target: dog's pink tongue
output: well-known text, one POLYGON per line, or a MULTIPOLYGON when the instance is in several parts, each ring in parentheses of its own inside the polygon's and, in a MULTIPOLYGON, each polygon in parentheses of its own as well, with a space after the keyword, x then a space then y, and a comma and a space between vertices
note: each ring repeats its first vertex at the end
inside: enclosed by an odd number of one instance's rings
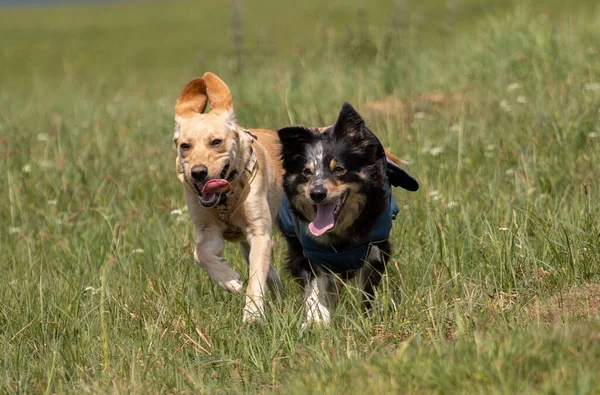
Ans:
POLYGON ((309 231, 315 236, 320 236, 326 232, 334 227, 335 221, 333 213, 337 203, 328 203, 326 204, 317 204, 317 211, 315 220, 308 225, 309 231))
POLYGON ((205 195, 216 194, 216 193, 228 191, 231 187, 231 184, 227 180, 223 179, 212 179, 205 183, 202 189, 202 194, 205 195))

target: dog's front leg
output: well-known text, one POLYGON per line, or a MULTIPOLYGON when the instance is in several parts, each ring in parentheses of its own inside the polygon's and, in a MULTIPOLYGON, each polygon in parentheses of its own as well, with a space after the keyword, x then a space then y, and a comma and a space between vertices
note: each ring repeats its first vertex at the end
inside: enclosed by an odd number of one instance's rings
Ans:
POLYGON ((335 305, 339 291, 338 287, 339 285, 333 275, 329 275, 321 271, 318 271, 310 276, 310 280, 306 283, 305 290, 305 305, 307 316, 306 321, 303 325, 303 329, 311 325, 318 325, 329 326, 331 319, 331 310, 335 305))
POLYGON ((264 317, 264 296, 270 265, 270 261, 272 245, 271 236, 265 229, 261 231, 249 233, 247 237, 250 246, 249 259, 249 277, 246 295, 246 302, 243 317, 244 322, 252 322, 264 317))
POLYGON ((222 236, 219 232, 208 229, 202 230, 196 229, 196 245, 194 253, 194 259, 196 263, 206 271, 210 278, 218 284, 222 288, 233 293, 240 293, 243 288, 242 284, 239 280, 240 276, 227 263, 225 259, 219 256, 222 252, 224 247, 224 240, 222 236))

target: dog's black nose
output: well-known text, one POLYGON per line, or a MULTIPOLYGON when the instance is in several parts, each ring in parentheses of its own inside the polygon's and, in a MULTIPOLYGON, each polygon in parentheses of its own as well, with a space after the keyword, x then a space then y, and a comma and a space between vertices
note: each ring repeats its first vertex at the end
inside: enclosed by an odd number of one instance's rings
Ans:
POLYGON ((318 203, 322 201, 326 198, 327 194, 327 191, 325 187, 319 185, 312 188, 310 192, 310 197, 314 202, 318 203))
POLYGON ((195 165, 197 166, 193 166, 191 170, 191 174, 192 178, 196 181, 203 181, 206 177, 208 173, 208 168, 204 165, 195 165))

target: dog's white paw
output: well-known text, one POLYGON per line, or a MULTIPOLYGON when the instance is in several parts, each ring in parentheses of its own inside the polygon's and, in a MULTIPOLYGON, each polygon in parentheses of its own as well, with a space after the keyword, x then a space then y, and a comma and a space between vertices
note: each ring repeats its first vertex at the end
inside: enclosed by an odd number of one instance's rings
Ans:
POLYGON ((218 285, 225 290, 232 293, 237 294, 241 293, 243 289, 243 285, 240 281, 236 279, 231 279, 233 280, 222 281, 218 282, 218 285))
POLYGON ((262 321, 265 317, 264 316, 264 311, 259 310, 255 311, 250 311, 247 306, 244 310, 243 315, 243 322, 246 323, 254 323, 262 321))

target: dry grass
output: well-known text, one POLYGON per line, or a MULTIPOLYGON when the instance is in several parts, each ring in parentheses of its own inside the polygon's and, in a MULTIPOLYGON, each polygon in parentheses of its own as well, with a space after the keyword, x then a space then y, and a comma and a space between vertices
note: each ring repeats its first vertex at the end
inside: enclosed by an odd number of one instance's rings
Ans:
POLYGON ((546 300, 540 300, 536 297, 531 306, 527 308, 527 315, 534 321, 552 324, 561 324, 566 322, 597 321, 600 317, 600 284, 590 283, 582 285, 575 286, 559 292, 546 300))

